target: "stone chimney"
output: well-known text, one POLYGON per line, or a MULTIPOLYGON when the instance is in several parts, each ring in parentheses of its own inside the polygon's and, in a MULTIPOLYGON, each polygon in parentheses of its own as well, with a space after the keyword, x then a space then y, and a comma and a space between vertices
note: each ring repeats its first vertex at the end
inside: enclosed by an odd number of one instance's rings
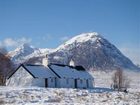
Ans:
POLYGON ((49 62, 47 54, 45 58, 43 58, 42 63, 44 66, 50 65, 49 64, 49 62))
POLYGON ((75 64, 73 60, 71 59, 69 63, 69 65, 75 67, 75 64))

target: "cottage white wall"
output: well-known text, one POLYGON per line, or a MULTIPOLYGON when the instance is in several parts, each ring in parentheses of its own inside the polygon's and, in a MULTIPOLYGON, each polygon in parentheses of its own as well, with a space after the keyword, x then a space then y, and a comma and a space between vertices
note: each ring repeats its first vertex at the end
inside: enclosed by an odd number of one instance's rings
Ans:
POLYGON ((74 88, 74 79, 70 78, 61 78, 59 82, 60 83, 59 87, 66 88, 74 88))
POLYGON ((93 87, 94 83, 93 85, 94 80, 90 79, 88 79, 88 88, 93 88, 93 87))
POLYGON ((34 78, 22 67, 20 67, 19 70, 18 70, 7 80, 6 85, 11 86, 30 86, 34 78))
POLYGON ((61 88, 61 79, 60 78, 56 78, 56 86, 57 88, 61 88))
POLYGON ((46 86, 52 88, 57 87, 54 85, 56 85, 55 81, 56 82, 55 78, 51 78, 53 77, 49 78, 35 78, 33 81, 32 87, 33 86, 45 87, 45 79, 49 80, 48 81, 48 86, 46 86))
POLYGON ((86 79, 81 79, 77 79, 77 88, 87 88, 87 84, 86 79), (80 81, 82 80, 82 82, 80 81))
POLYGON ((51 77, 52 78, 48 78, 48 87, 54 88, 55 86, 56 88, 56 79, 51 77))
MULTIPOLYGON (((34 86, 45 87, 45 78, 33 78, 31 74, 28 72, 22 67, 20 67, 19 70, 16 71, 10 78, 6 83, 8 86, 34 86)), ((53 87, 62 88, 75 88, 75 80, 71 78, 60 78, 50 77, 52 78, 48 78, 48 87, 55 88, 53 87)), ((88 87, 87 86, 87 80, 85 79, 81 79, 82 81, 81 83, 80 79, 77 79, 77 88, 89 88, 93 88, 93 81, 92 79, 88 79, 88 87)))
MULTIPOLYGON (((6 84, 8 86, 22 86, 20 87, 25 86, 34 86, 45 87, 45 78, 33 78, 31 74, 28 72, 21 66, 7 81, 6 84)), ((47 78, 48 80, 48 87, 55 87, 56 83, 54 82, 58 82, 54 79, 56 78, 47 78)))
POLYGON ((31 84, 31 86, 34 86, 45 87, 45 79, 43 78, 34 78, 31 84))
POLYGON ((74 88, 75 88, 75 83, 74 79, 70 78, 72 79, 69 79, 69 85, 70 83, 69 87, 74 88))
MULTIPOLYGON (((55 87, 62 88, 75 88, 75 83, 74 79, 70 78, 61 78, 62 79, 58 79, 57 82, 57 86, 55 87), (67 84, 67 79, 68 79, 68 83, 67 84)), ((89 80, 85 79, 84 79, 79 80, 81 79, 77 79, 77 88, 89 88, 93 88, 93 80, 91 79, 87 79, 89 80), (88 80, 88 85, 87 83, 88 80), (80 81, 82 80, 82 82, 80 81), (89 87, 87 87, 87 86, 88 86, 89 87)))
POLYGON ((31 74, 26 71, 23 67, 20 67, 7 81, 7 83, 6 81, 7 86, 22 86, 20 87, 25 86, 34 86, 45 87, 45 79, 41 78, 33 78, 31 74))
POLYGON ((45 79, 49 80, 48 81, 48 86, 49 88, 53 88, 57 87, 57 83, 55 82, 57 82, 57 78, 52 77, 50 78, 35 78, 33 81, 32 86, 34 86, 45 87, 45 79))

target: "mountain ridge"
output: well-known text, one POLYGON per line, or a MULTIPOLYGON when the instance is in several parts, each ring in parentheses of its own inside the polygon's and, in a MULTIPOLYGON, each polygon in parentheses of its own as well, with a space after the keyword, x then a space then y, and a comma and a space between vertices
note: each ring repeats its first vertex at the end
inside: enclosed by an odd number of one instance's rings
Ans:
POLYGON ((103 37, 99 34, 96 32, 92 32, 94 33, 86 33, 80 34, 72 38, 63 44, 58 47, 55 52, 51 53, 50 53, 48 57, 50 62, 52 62, 66 64, 68 65, 71 60, 72 59, 75 63, 75 65, 82 65, 87 69, 101 70, 116 69, 120 67, 120 68, 127 69, 138 69, 132 62, 132 61, 122 54, 120 50, 116 48, 116 47, 103 37), (56 58, 58 59, 55 59, 56 58))
POLYGON ((30 45, 25 43, 25 44, 22 45, 17 48, 13 51, 11 51, 7 54, 11 57, 11 60, 16 64, 20 64, 26 62, 30 59, 35 57, 44 56, 45 56, 45 53, 46 55, 49 51, 49 49, 45 48, 47 49, 43 48, 45 49, 41 48, 36 48, 32 46, 30 46, 30 45))
MULTIPOLYGON (((119 49, 118 49, 112 44, 107 40, 101 36, 101 35, 96 32, 91 32, 93 33, 83 33, 76 36, 67 41, 63 44, 62 44, 55 49, 51 50, 49 49, 42 49, 30 47, 31 51, 31 52, 29 51, 27 55, 26 52, 27 49, 23 50, 23 52, 24 53, 25 50, 25 55, 23 54, 23 57, 19 54, 17 54, 18 56, 16 56, 12 57, 12 61, 14 59, 18 59, 18 57, 24 58, 23 62, 30 63, 29 61, 35 61, 35 56, 37 61, 39 58, 39 63, 43 63, 40 61, 47 56, 48 57, 48 61, 52 63, 57 63, 69 65, 70 61, 73 60, 75 64, 76 65, 80 65, 84 66, 87 70, 109 70, 116 69, 119 67, 125 69, 138 69, 138 67, 134 65, 130 59, 123 55, 119 49), (40 56, 41 57, 43 58, 40 59, 40 56), (44 50, 44 52, 40 52, 43 51, 44 50)), ((18 63, 21 59, 17 60, 18 63)), ((25 47, 28 48, 28 46, 25 47)), ((22 47, 23 48, 26 46, 22 47)))

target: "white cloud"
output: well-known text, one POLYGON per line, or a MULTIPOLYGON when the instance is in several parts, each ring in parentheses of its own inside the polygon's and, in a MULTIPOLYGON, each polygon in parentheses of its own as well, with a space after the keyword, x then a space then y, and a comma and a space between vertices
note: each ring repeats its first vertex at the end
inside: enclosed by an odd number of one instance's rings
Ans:
POLYGON ((140 55, 139 57, 140 52, 140 48, 130 47, 121 47, 119 48, 122 53, 129 58, 130 58, 131 61, 135 64, 140 64, 140 55))
POLYGON ((2 42, 4 46, 11 47, 17 45, 17 42, 11 38, 7 38, 2 42))
POLYGON ((32 40, 24 37, 23 37, 19 39, 7 38, 0 42, 1 47, 2 46, 9 47, 16 47, 22 44, 26 43, 30 43, 31 41, 32 40))
POLYGON ((66 41, 70 38, 68 36, 64 36, 59 39, 62 41, 66 41))

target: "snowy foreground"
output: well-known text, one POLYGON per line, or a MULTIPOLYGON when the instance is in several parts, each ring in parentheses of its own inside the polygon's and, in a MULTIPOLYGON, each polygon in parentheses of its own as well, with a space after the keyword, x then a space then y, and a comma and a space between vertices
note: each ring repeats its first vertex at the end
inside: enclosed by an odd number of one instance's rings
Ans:
POLYGON ((111 80, 112 76, 113 73, 111 72, 108 73, 104 72, 95 72, 90 74, 93 75, 95 82, 94 84, 96 88, 92 89, 93 90, 87 89, 89 90, 81 89, 63 89, 49 88, 29 87, 25 88, 15 87, 17 88, 9 87, 0 87, 0 105, 140 105, 140 73, 136 72, 127 72, 125 73, 130 82, 130 86, 128 90, 129 92, 127 93, 112 91, 109 89, 112 82, 111 80), (96 87, 101 87, 99 88, 96 87))
POLYGON ((140 91, 134 90, 136 91, 131 91, 131 89, 128 93, 118 92, 120 93, 112 91, 110 89, 96 88, 91 90, 79 89, 65 89, 41 88, 37 87, 23 88, 18 88, 4 87, 0 87, 0 105, 140 105, 140 91))

